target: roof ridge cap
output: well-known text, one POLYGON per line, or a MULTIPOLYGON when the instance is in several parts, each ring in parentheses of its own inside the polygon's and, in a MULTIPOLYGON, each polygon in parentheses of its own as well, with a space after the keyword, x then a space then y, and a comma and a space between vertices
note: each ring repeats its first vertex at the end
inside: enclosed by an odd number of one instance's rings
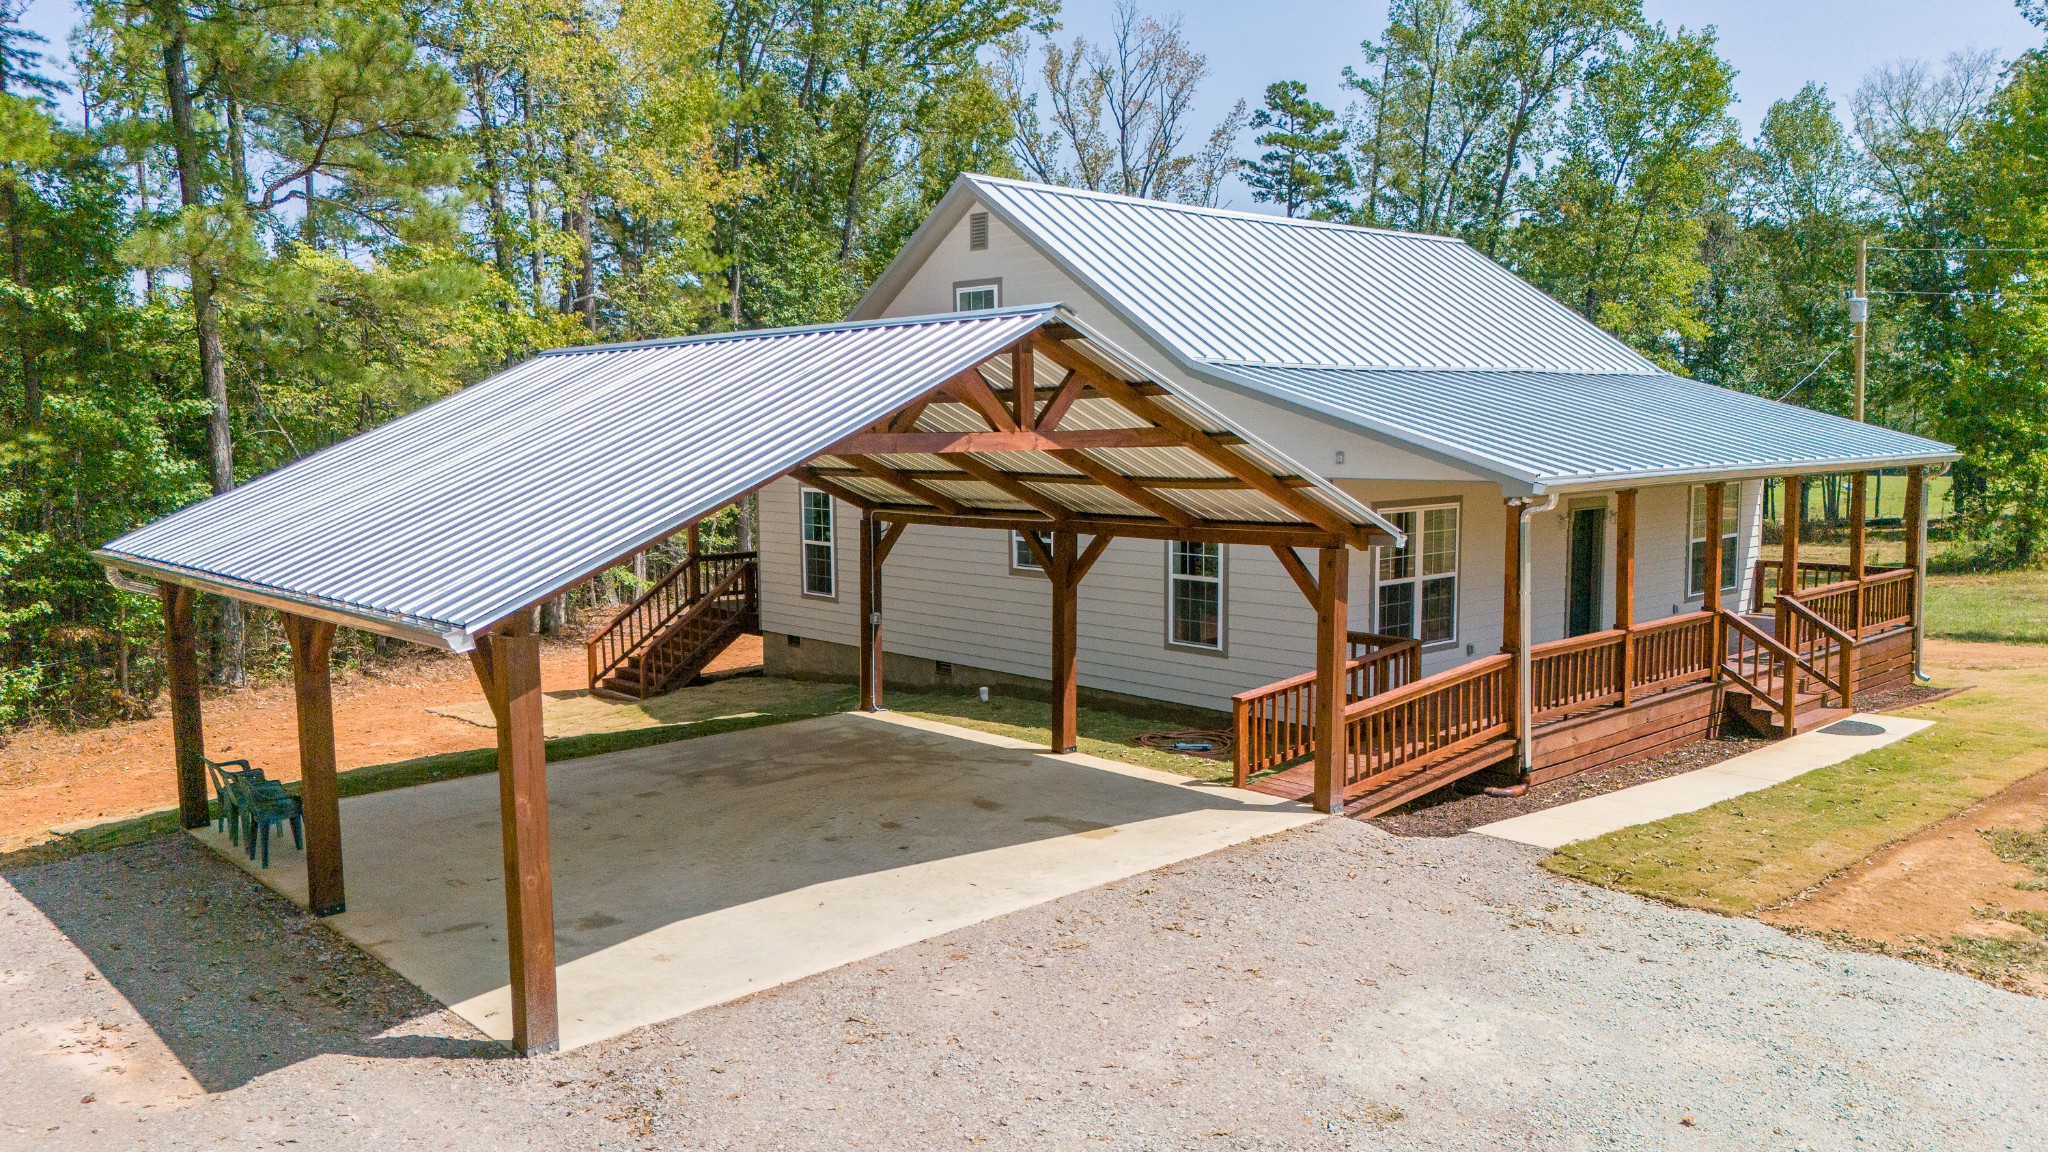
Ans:
POLYGON ((1456 236, 1352 224, 1337 221, 1277 216, 1249 211, 1188 204, 978 173, 962 173, 963 177, 974 184, 1027 189, 1035 192, 1122 204, 1127 206, 1244 221, 1257 224, 1327 230, 1470 247, 1468 242, 1456 236))
POLYGON ((586 345, 573 345, 536 352, 532 358, 624 351, 735 340, 770 338, 860 329, 871 329, 934 323, 980 321, 1056 312, 1065 306, 1060 303, 1038 303, 962 312, 933 313, 914 316, 839 321, 809 325, 794 325, 771 328, 743 329, 633 341, 586 345))

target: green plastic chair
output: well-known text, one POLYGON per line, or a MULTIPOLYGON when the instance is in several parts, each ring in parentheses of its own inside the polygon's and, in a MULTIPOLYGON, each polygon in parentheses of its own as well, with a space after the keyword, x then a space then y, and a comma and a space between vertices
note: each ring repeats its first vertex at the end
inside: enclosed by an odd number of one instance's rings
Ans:
POLYGON ((265 778, 259 769, 235 774, 230 783, 242 835, 240 842, 251 859, 257 859, 260 848, 262 868, 269 868, 271 829, 279 824, 289 824, 296 848, 303 849, 303 801, 299 796, 286 790, 281 783, 265 778))
POLYGON ((207 758, 205 762, 216 792, 217 812, 216 829, 228 834, 231 844, 240 845, 241 822, 234 783, 236 779, 251 775, 262 780, 262 773, 252 767, 247 759, 216 761, 207 758))

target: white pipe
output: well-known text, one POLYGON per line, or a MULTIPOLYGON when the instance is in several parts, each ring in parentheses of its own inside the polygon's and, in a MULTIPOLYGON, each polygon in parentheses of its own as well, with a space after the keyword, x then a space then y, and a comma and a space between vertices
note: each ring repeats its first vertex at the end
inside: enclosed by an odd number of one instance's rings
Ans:
POLYGON ((1923 476, 1920 520, 1914 527, 1917 561, 1912 610, 1913 615, 1912 656, 1913 680, 1918 684, 1932 681, 1922 666, 1925 632, 1925 595, 1927 575, 1927 525, 1932 516, 1926 481, 1949 472, 1951 466, 1942 464, 1929 469, 1923 476))
POLYGON ((1530 516, 1553 509, 1559 500, 1553 492, 1539 504, 1527 499, 1520 503, 1517 526, 1518 570, 1518 642, 1516 652, 1517 721, 1519 778, 1526 783, 1533 769, 1533 696, 1531 678, 1533 561, 1531 543, 1530 516))

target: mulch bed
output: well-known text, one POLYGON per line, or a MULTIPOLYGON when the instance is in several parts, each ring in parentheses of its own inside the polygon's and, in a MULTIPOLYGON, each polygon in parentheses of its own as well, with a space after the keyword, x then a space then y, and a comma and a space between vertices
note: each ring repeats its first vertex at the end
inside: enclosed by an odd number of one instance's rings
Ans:
MULTIPOLYGON (((1557 781, 1532 787, 1518 798, 1483 796, 1484 783, 1472 777, 1448 786, 1369 822, 1396 835, 1415 837, 1450 837, 1491 822, 1540 811, 1648 782, 1701 769, 1762 747, 1767 741, 1756 738, 1721 738, 1697 742, 1648 759, 1580 773, 1557 781)), ((1937 689, 1911 684, 1858 698, 1859 712, 1891 712, 1941 699, 1967 689, 1937 689)))
POLYGON ((1532 787, 1521 797, 1489 797, 1482 794, 1483 784, 1476 780, 1460 781, 1369 822, 1397 835, 1415 837, 1446 837, 1459 835, 1475 827, 1704 768, 1763 746, 1767 741, 1751 738, 1705 740, 1639 761, 1579 773, 1563 779, 1532 787))

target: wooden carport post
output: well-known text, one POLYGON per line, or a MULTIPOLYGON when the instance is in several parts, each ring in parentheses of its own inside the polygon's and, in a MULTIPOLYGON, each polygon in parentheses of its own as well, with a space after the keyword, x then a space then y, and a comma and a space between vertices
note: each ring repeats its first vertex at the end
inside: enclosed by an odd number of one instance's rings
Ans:
POLYGON ((859 519, 858 562, 859 664, 859 709, 871 712, 882 709, 883 681, 880 664, 881 608, 879 590, 879 564, 875 522, 870 512, 863 510, 859 519))
POLYGON ((1317 587, 1317 621, 1315 751, 1312 805, 1317 812, 1335 814, 1342 810, 1349 757, 1344 717, 1347 703, 1349 551, 1344 546, 1319 548, 1317 587))
POLYGON ((1050 679, 1050 750, 1059 754, 1078 750, 1078 586, 1113 537, 1098 533, 1083 550, 1074 531, 1055 529, 1049 533, 1023 531, 1024 542, 1044 571, 1050 587, 1052 637, 1050 679), (1050 549, 1039 536, 1050 536, 1050 549))
POLYGON ((165 582, 159 592, 165 616, 165 654, 168 671, 175 767, 181 827, 189 829, 206 827, 210 823, 194 615, 194 590, 165 582))
POLYGON ((318 917, 346 911, 330 669, 330 658, 336 629, 333 623, 282 613, 281 622, 291 649, 301 777, 309 910, 318 917))
POLYGON ((529 634, 526 612, 517 613, 500 632, 479 636, 471 657, 497 723, 498 763, 514 1050, 524 1055, 552 1052, 558 1048, 559 1036, 544 734, 542 724, 538 637, 529 634))

